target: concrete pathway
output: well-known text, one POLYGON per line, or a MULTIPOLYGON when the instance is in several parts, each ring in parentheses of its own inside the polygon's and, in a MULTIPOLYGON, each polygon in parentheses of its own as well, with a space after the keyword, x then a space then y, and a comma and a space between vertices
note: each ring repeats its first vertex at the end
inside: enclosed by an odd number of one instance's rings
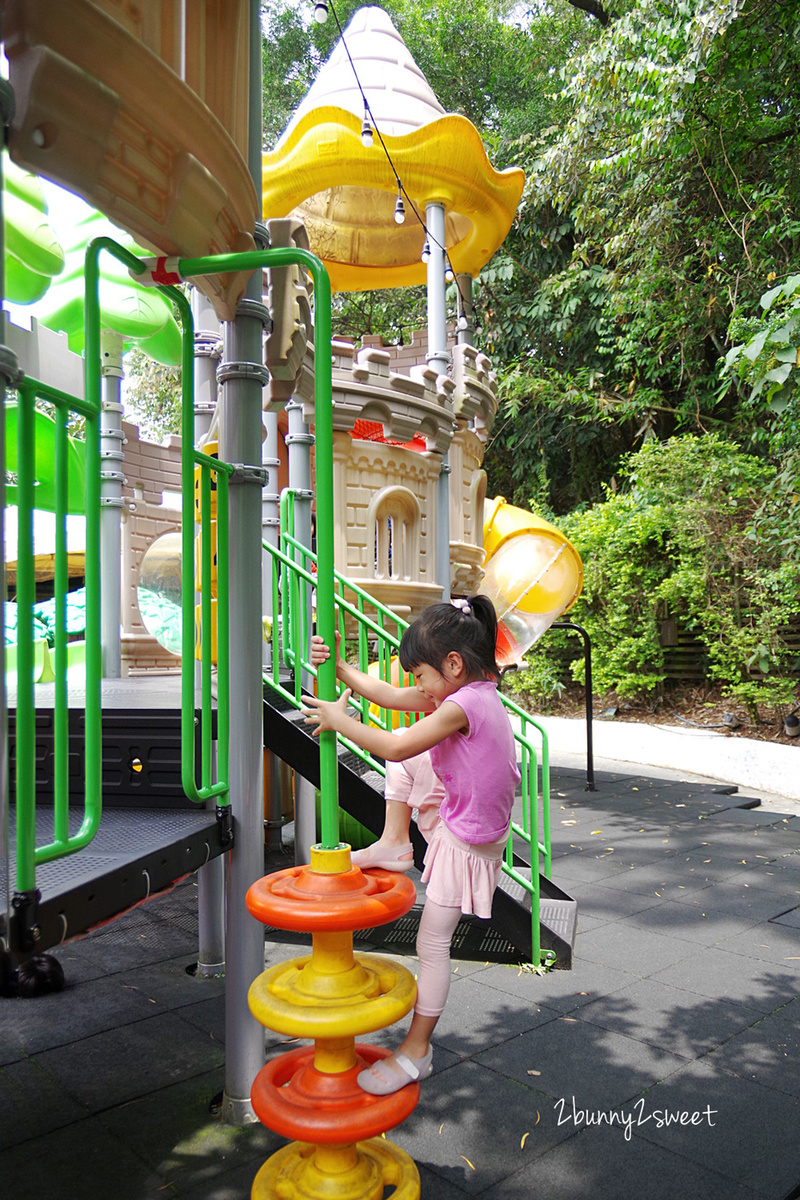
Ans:
MULTIPOLYGON (((407 1122, 389 1135, 418 1162, 425 1200, 478 1196, 491 1200, 544 1197, 548 1200, 785 1200, 800 1183, 800 818, 774 805, 740 809, 752 799, 703 783, 598 762, 596 793, 586 793, 583 767, 556 758, 552 786, 553 878, 580 902, 575 969, 541 976, 519 965, 454 961, 450 999, 435 1036, 434 1075, 423 1084, 420 1104, 407 1122)), ((166 895, 58 952, 70 983, 65 993, 36 1000, 0 1000, 0 1159, 3 1194, 18 1200, 71 1200, 84 1195, 112 1195, 117 1200, 158 1200, 169 1195, 211 1200, 248 1198, 255 1172, 282 1141, 262 1126, 239 1129, 223 1126, 209 1106, 223 1085, 224 992, 222 980, 197 980, 185 972, 195 955, 196 888, 191 878, 166 895)), ((272 940, 265 945, 267 963, 298 954, 297 946, 272 940)), ((401 1032, 395 1027, 374 1039, 395 1045, 401 1032)), ((281 1038, 266 1032, 268 1054, 279 1053, 281 1038)))

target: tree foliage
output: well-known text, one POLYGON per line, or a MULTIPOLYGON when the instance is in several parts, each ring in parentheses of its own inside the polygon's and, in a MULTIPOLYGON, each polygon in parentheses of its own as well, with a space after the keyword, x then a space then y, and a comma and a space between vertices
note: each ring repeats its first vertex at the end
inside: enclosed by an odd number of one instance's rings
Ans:
MULTIPOLYGON (((778 547, 757 536, 754 523, 776 469, 716 435, 682 435, 663 442, 651 441, 620 464, 620 489, 587 510, 566 516, 561 526, 582 554, 586 573, 583 593, 570 616, 586 628, 592 639, 594 680, 599 693, 612 690, 622 697, 652 695, 666 682, 665 650, 661 637, 663 622, 674 617, 703 645, 707 677, 749 703, 773 680, 778 694, 786 700, 793 690, 787 676, 795 662, 783 635, 789 614, 796 611, 798 562, 787 559, 778 547)), ((553 655, 545 644, 532 652, 546 660, 553 655)), ((574 662, 575 677, 582 678, 583 658, 574 662)))
POLYGON ((511 360, 541 389, 546 380, 548 402, 570 419, 562 396, 585 371, 582 403, 601 419, 612 418, 632 446, 647 436, 666 437, 682 429, 719 431, 745 442, 764 415, 742 407, 735 387, 720 392, 718 374, 731 318, 754 307, 768 277, 783 279, 793 268, 798 254, 798 107, 800 103, 797 6, 788 0, 684 0, 667 6, 658 0, 641 0, 599 30, 592 43, 560 69, 563 82, 552 127, 520 137, 516 147, 529 179, 517 222, 483 289, 486 337, 497 358, 511 360))
POLYGON ((169 435, 179 433, 181 428, 181 407, 180 370, 157 363, 139 349, 132 349, 125 357, 126 380, 125 405, 127 417, 138 425, 142 437, 152 441, 159 442, 169 435))
MULTIPOLYGON (((532 504, 568 531, 585 556, 588 584, 578 614, 595 635, 601 684, 635 692, 660 687, 665 673, 659 623, 668 611, 704 633, 710 676, 745 692, 760 681, 784 678, 790 666, 780 634, 781 623, 800 608, 799 358, 800 354, 800 12, 796 0, 538 0, 525 11, 502 0, 387 0, 386 9, 445 107, 474 121, 496 166, 522 165, 528 181, 512 230, 477 284, 478 342, 491 356, 500 381, 501 411, 486 456, 490 488, 524 507, 532 504)), ((334 21, 320 28, 286 0, 264 4, 267 37, 265 138, 271 145, 340 34, 334 21)), ((424 313, 424 293, 388 293, 339 299, 336 320, 339 332, 396 334, 424 313)), ((343 0, 336 10, 343 28, 357 4, 343 0)))

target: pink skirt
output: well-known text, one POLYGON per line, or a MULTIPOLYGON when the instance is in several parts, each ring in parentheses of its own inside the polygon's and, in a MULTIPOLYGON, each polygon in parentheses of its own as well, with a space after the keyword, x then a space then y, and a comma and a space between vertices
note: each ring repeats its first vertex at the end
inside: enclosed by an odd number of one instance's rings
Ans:
POLYGON ((493 897, 502 867, 502 858, 509 834, 495 841, 482 844, 470 844, 460 839, 440 820, 434 831, 425 855, 422 882, 426 884, 426 894, 439 905, 460 908, 463 913, 485 918, 490 917, 493 897))

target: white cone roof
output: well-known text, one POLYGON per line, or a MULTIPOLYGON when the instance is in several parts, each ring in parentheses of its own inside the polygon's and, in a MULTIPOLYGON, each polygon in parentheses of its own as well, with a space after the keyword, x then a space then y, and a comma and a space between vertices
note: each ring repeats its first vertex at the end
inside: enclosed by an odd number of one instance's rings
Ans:
POLYGON ((363 118, 364 102, 345 48, 346 44, 376 123, 383 135, 402 136, 436 120, 444 114, 444 110, 384 9, 372 6, 357 11, 281 137, 282 142, 307 112, 327 106, 336 106, 363 118))

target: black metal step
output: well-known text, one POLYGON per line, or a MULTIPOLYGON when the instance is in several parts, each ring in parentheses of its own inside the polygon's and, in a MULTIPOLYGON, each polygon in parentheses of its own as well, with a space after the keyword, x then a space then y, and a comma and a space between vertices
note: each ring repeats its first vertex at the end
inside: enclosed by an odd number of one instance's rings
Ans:
MULTIPOLYGON (((23 959, 28 952, 40 953, 113 918, 223 853, 221 831, 214 812, 202 809, 176 810, 159 809, 111 809, 104 812, 97 835, 85 850, 37 867, 36 881, 40 896, 32 917, 39 931, 34 949, 27 950, 22 912, 14 909, 10 923, 11 951, 23 959)), ((53 840, 53 809, 37 810, 36 845, 47 845, 53 840)), ((15 860, 15 839, 12 831, 10 848, 11 876, 8 882, 10 894, 16 893, 15 860)), ((0 891, 6 887, 4 862, 0 861, 0 891)), ((80 824, 77 815, 70 817, 70 830, 73 834, 80 824)), ((10 824, 14 830, 14 813, 12 809, 10 824)))
MULTIPOLYGON (((577 902, 541 873, 539 879, 540 900, 539 905, 541 949, 554 951, 556 958, 555 967, 559 969, 572 969, 575 937, 577 928, 577 902)), ((532 956, 531 899, 529 891, 503 872, 493 900, 492 920, 523 952, 529 961, 532 956)), ((516 870, 524 879, 531 880, 530 866, 515 866, 516 870)))
MULTIPOLYGON (((141 677, 101 681, 102 721, 103 812, 97 835, 85 849, 36 868, 36 885, 41 895, 37 903, 14 909, 10 925, 11 951, 23 957, 29 952, 24 930, 33 923, 40 930, 33 952, 41 952, 118 915, 221 854, 225 847, 215 813, 194 805, 186 798, 181 781, 180 676, 141 677)), ((36 846, 47 845, 53 841, 54 748, 53 735, 54 684, 35 685, 36 729, 36 846)), ((70 834, 78 830, 83 814, 85 687, 71 684, 68 690, 70 834)), ((16 894, 14 829, 16 817, 12 806, 10 825, 11 879, 5 880, 6 864, 0 860, 0 894, 16 894)), ((9 688, 9 750, 12 802, 14 797, 16 735, 15 689, 9 688)))

